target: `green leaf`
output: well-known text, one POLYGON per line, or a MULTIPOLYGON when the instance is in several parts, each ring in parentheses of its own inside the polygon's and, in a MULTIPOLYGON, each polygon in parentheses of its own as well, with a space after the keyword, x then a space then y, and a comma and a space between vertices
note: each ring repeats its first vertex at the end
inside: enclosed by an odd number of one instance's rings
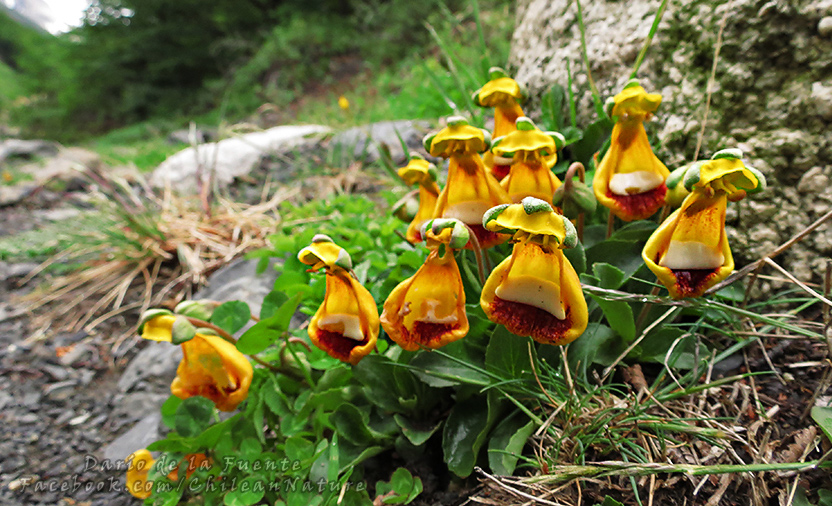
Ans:
POLYGON ((177 409, 183 400, 175 396, 171 395, 164 403, 161 408, 162 420, 165 426, 171 429, 175 429, 175 414, 177 409))
POLYGON ((634 241, 645 242, 652 234, 658 226, 656 222, 648 220, 640 220, 628 223, 615 231, 610 238, 611 240, 634 241))
POLYGON ((195 396, 184 400, 177 408, 174 415, 174 425, 177 433, 185 437, 195 437, 204 431, 210 423, 215 410, 214 403, 208 399, 200 396, 195 396))
POLYGON ((602 262, 593 264, 593 273, 598 278, 600 287, 603 288, 612 289, 616 290, 622 286, 626 279, 626 274, 620 269, 608 263, 602 262))
POLYGON ((459 402, 453 407, 445 423, 442 442, 445 461, 450 471, 463 478, 470 475, 476 462, 479 452, 494 421, 498 411, 497 390, 490 390, 485 403, 481 397, 475 396, 459 402))
POLYGON ((578 274, 585 272, 587 267, 587 260, 586 251, 583 244, 579 242, 575 247, 563 250, 565 256, 578 274))
POLYGON ((210 322, 226 331, 230 334, 234 334, 248 323, 251 318, 251 312, 247 303, 240 301, 229 301, 222 304, 215 309, 211 318, 210 322))
POLYGON ((314 455, 314 444, 310 441, 300 436, 295 435, 286 439, 285 448, 286 457, 290 460, 303 462, 311 459, 314 455))
POLYGON ((828 439, 832 442, 832 407, 824 406, 816 406, 811 409, 811 415, 814 420, 822 430, 828 439))
POLYGON ((568 360, 571 369, 576 370, 580 366, 581 376, 586 377, 586 369, 593 364, 599 364, 605 366, 610 365, 617 356, 619 352, 616 345, 618 339, 614 331, 605 325, 593 322, 588 324, 587 329, 582 336, 568 345, 568 360))
POLYGON ((525 372, 530 371, 530 362, 528 350, 528 338, 524 338, 514 335, 501 325, 496 328, 489 341, 486 352, 485 367, 490 372, 498 374, 506 379, 520 378, 525 372))
POLYGON ((260 313, 260 319, 261 321, 269 318, 274 315, 281 305, 282 305, 290 298, 282 291, 272 290, 263 300, 260 313))
POLYGON ((633 241, 607 240, 590 247, 586 250, 587 262, 591 265, 597 263, 607 263, 616 267, 625 273, 626 279, 633 275, 644 264, 641 254, 642 245, 633 241))
POLYGON ((250 476, 240 481, 235 489, 231 490, 225 494, 223 501, 226 506, 250 506, 258 503, 263 499, 265 492, 266 481, 263 476, 250 476))
POLYGON ((415 446, 420 446, 427 442, 430 438, 437 430, 441 426, 442 422, 440 421, 434 424, 426 424, 417 422, 400 414, 394 414, 394 420, 401 429, 404 436, 415 446))
POLYGON ((401 413, 403 409, 399 402, 399 395, 391 389, 391 385, 395 385, 394 368, 398 366, 387 357, 379 355, 369 355, 363 359, 353 369, 354 376, 363 386, 366 396, 372 403, 387 411, 401 413))
POLYGON ((274 378, 270 378, 263 385, 260 391, 264 404, 275 414, 282 417, 291 413, 289 406, 289 401, 286 395, 281 390, 274 378))
POLYGON ((388 496, 381 500, 381 504, 407 504, 413 501, 422 491, 423 487, 420 478, 414 478, 410 472, 405 468, 398 468, 393 474, 389 482, 378 481, 376 485, 376 493, 377 497, 388 496), (391 491, 393 494, 387 496, 391 491))
POLYGON ((367 446, 372 443, 388 439, 385 435, 375 431, 369 427, 369 414, 362 411, 352 404, 346 403, 342 403, 330 416, 330 421, 334 426, 337 433, 346 440, 354 444, 367 446))
POLYGON ((262 447, 259 441, 255 438, 250 437, 243 440, 240 445, 239 451, 239 455, 243 460, 254 461, 262 452, 262 447))
POLYGON ((610 327, 614 330, 627 342, 632 342, 635 338, 636 331, 634 318, 632 309, 629 304, 623 301, 611 301, 603 299, 602 297, 591 293, 590 297, 598 304, 605 316, 610 327))
POLYGON ((428 352, 419 354, 410 362, 410 366, 414 368, 414 372, 418 378, 428 385, 434 387, 444 387, 465 384, 485 386, 489 383, 489 377, 466 364, 483 367, 483 359, 477 357, 463 339, 452 343, 441 349, 442 354, 435 352, 428 352))
POLYGON ((489 442, 488 451, 489 466, 495 474, 508 476, 513 474, 525 443, 531 435, 535 428, 535 423, 517 415, 505 419, 495 428, 489 442))
POLYGON ((282 304, 278 310, 270 317, 257 323, 245 332, 240 338, 237 343, 237 348, 241 353, 252 355, 259 353, 264 350, 287 332, 290 321, 304 295, 300 292, 282 304))
POLYGON ((564 106, 566 98, 566 93, 564 88, 558 84, 554 84, 547 93, 543 95, 541 102, 541 113, 545 130, 554 130, 559 131, 565 126, 564 115, 564 106))
POLYGON ((584 131, 582 138, 571 146, 572 153, 575 159, 588 167, 593 155, 598 152, 609 137, 614 123, 608 118, 602 118, 590 124, 584 131))

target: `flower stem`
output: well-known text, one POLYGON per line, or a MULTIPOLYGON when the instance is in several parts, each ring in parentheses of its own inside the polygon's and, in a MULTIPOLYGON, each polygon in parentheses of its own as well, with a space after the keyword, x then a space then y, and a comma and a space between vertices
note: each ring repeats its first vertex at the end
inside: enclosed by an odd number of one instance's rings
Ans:
MULTIPOLYGON (((573 162, 569 167, 564 178, 564 196, 568 195, 571 193, 573 185, 573 179, 577 171, 581 183, 585 183, 585 168, 583 164, 579 162, 573 162)), ((580 242, 583 242, 584 220, 584 212, 580 210, 576 222, 577 235, 580 242)))
POLYGON ((485 267, 483 259, 483 252, 479 242, 473 229, 465 223, 465 225, 469 233, 469 242, 475 255, 478 270, 481 283, 484 285, 486 281, 485 271, 485 267))

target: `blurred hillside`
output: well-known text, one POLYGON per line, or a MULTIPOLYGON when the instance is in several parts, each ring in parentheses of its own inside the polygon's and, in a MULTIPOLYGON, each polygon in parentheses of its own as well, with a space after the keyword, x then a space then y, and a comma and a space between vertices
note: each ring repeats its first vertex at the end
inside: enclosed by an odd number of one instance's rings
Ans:
MULTIPOLYGON (((277 113, 276 122, 290 120, 294 109, 308 96, 343 93, 418 55, 431 51, 428 26, 451 31, 481 6, 462 0, 429 0, 417 3, 404 0, 219 0, 208 2, 197 0, 94 0, 86 13, 84 25, 57 37, 17 19, 4 7, 0 11, 0 122, 20 127, 24 136, 75 141, 138 122, 167 121, 179 124, 194 117, 210 121, 245 119, 264 107, 277 113)), ((481 7, 510 20, 510 1, 490 0, 481 7)), ((415 58, 409 63, 417 67, 423 59, 415 58)))

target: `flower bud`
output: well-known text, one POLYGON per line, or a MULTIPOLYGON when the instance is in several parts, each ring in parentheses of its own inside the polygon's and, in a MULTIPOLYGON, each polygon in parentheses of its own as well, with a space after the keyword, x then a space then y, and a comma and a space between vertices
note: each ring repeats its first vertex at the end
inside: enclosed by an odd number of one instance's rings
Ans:
POLYGON ((192 324, 190 322, 186 316, 182 315, 177 315, 175 319, 172 327, 171 342, 178 345, 193 339, 197 332, 197 328, 192 324))
POLYGON ((210 320, 214 311, 221 303, 206 299, 202 299, 200 300, 187 300, 180 303, 174 308, 174 313, 178 315, 182 315, 206 321, 210 320))

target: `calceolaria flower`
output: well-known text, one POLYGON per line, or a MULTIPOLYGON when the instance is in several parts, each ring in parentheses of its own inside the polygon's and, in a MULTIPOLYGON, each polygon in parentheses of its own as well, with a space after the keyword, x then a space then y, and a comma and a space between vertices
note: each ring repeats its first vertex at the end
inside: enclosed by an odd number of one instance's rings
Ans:
POLYGON ((655 156, 649 143, 643 122, 649 119, 661 103, 661 94, 648 94, 634 78, 628 82, 624 90, 612 98, 610 116, 616 119, 611 136, 609 148, 598 167, 593 182, 593 187, 597 200, 622 220, 631 221, 649 217, 665 204, 667 188, 664 183, 670 173, 665 165, 655 156))
POLYGON ((506 236, 486 231, 482 226, 482 217, 487 210, 497 205, 510 202, 508 195, 493 176, 486 173, 480 153, 490 146, 490 133, 469 125, 463 117, 450 117, 446 128, 425 137, 424 142, 425 149, 433 156, 449 158, 448 176, 446 186, 439 195, 433 217, 456 219, 468 225, 474 232, 482 248, 487 248, 507 240, 506 236))
POLYGON ((380 323, 392 340, 408 351, 414 351, 423 347, 435 349, 464 337, 468 332, 469 326, 465 309, 465 296, 460 272, 454 257, 455 250, 463 248, 469 240, 468 230, 460 221, 452 219, 434 219, 423 224, 422 233, 430 252, 424 264, 415 274, 398 285, 385 301, 380 323))
POLYGON ((489 319, 504 326, 511 332, 520 336, 531 336, 535 341, 546 344, 563 345, 575 340, 585 331, 588 323, 588 310, 577 273, 563 253, 562 249, 574 247, 578 242, 576 230, 570 221, 554 211, 549 203, 528 196, 521 203, 495 207, 484 216, 484 226, 490 230, 514 232, 512 254, 494 269, 483 287, 480 304, 489 319))
MULTIPOLYGON (((504 136, 515 130, 516 120, 524 115, 520 104, 524 103, 528 96, 526 90, 516 81, 508 76, 504 70, 498 67, 492 67, 489 71, 490 80, 481 88, 473 93, 473 100, 478 106, 494 108, 494 121, 493 138, 504 136)), ((487 152, 484 156, 484 162, 486 166, 497 179, 501 180, 508 175, 512 161, 510 156, 506 157, 493 152, 487 152)))
POLYGON ((516 130, 502 137, 495 138, 491 150, 497 156, 512 160, 510 173, 501 181, 501 185, 507 192, 512 201, 516 203, 529 196, 551 203, 555 190, 561 186, 561 181, 549 170, 557 160, 556 150, 566 142, 561 134, 554 132, 541 132, 531 120, 525 117, 519 117, 516 122, 516 130))
POLYGON ((148 481, 148 474, 154 462, 154 460, 150 452, 144 448, 133 453, 127 460, 129 460, 128 467, 126 473, 126 488, 131 495, 139 499, 147 499, 152 494, 152 482, 148 481))
POLYGON ((728 201, 739 201, 749 193, 757 193, 765 188, 765 179, 759 171, 743 164, 741 151, 734 149, 719 151, 708 162, 691 165, 684 175, 683 184, 690 192, 679 209, 669 216, 647 241, 642 253, 644 261, 674 298, 695 297, 701 296, 706 290, 728 276, 734 270, 734 262, 727 238, 725 227, 726 210, 728 201))
POLYGON ((232 411, 247 397, 253 374, 253 368, 245 355, 238 351, 235 345, 218 336, 201 331, 190 332, 187 340, 177 339, 181 322, 187 324, 183 316, 176 316, 168 314, 158 314, 144 323, 141 329, 143 338, 158 341, 181 341, 183 357, 177 369, 177 375, 171 385, 171 393, 182 400, 194 396, 204 396, 212 401, 220 411, 232 411))
POLYGON ((420 230, 423 223, 432 218, 440 190, 436 182, 437 178, 437 168, 418 154, 412 154, 407 166, 398 169, 398 175, 409 185, 419 185, 419 209, 407 229, 406 236, 408 241, 415 244, 422 241, 420 230))
POLYGON ((313 344, 334 358, 355 365, 375 348, 379 329, 379 318, 377 306, 371 294, 351 275, 352 261, 347 251, 335 244, 330 237, 319 233, 312 239, 312 244, 299 252, 298 257, 301 262, 310 266, 312 271, 324 268, 326 275, 326 294, 323 302, 313 317, 308 328, 308 333, 313 344))

